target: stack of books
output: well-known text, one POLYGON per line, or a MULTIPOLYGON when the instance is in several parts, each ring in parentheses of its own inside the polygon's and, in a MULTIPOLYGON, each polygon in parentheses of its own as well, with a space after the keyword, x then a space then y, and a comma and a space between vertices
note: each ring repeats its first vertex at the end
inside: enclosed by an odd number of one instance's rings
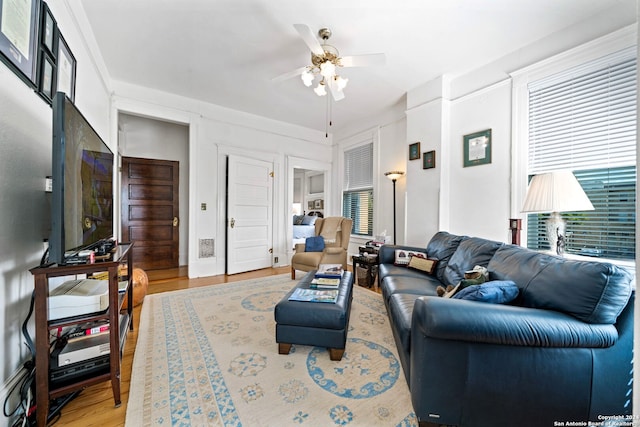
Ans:
POLYGON ((288 299, 291 301, 317 302, 326 303, 336 303, 338 296, 338 290, 320 290, 316 289, 296 288, 293 293, 288 299))
POLYGON ((313 289, 338 289, 344 270, 341 264, 320 264, 314 278, 311 282, 310 287, 313 289))

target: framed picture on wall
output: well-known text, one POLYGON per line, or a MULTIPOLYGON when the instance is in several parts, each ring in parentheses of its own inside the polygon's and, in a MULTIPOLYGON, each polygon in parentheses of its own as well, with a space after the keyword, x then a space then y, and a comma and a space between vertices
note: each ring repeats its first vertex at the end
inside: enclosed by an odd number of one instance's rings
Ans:
POLYGON ((56 33, 56 22, 50 10, 44 1, 42 4, 42 26, 41 31, 42 41, 42 45, 46 50, 49 55, 55 56, 57 52, 55 51, 56 33))
POLYGON ((37 77, 38 35, 38 16, 39 0, 24 0, 20 1, 0 0, 0 59, 27 84, 35 88, 37 77))
POLYGON ((415 160, 420 158, 420 142, 416 142, 409 145, 409 160, 415 160))
POLYGON ((491 129, 466 135, 463 138, 463 166, 466 167, 492 163, 491 162, 491 129))
POLYGON ((72 102, 75 102, 76 61, 75 59, 62 35, 59 33, 58 42, 57 71, 57 92, 64 92, 72 102))
POLYGON ((423 153, 423 169, 428 169, 435 168, 436 164, 436 155, 435 150, 434 150, 427 152, 423 153))
POLYGON ((39 91, 42 96, 46 99, 48 103, 51 103, 54 93, 54 83, 55 67, 51 58, 47 55, 43 55, 41 62, 41 75, 39 81, 39 91))

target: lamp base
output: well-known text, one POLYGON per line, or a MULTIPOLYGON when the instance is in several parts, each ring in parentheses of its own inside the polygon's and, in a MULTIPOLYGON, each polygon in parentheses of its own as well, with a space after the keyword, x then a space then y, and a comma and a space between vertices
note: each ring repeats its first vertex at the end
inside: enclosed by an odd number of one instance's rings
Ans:
POLYGON ((558 212, 552 212, 546 222, 547 237, 552 251, 558 255, 562 256, 564 254, 565 242, 565 234, 566 222, 558 212))

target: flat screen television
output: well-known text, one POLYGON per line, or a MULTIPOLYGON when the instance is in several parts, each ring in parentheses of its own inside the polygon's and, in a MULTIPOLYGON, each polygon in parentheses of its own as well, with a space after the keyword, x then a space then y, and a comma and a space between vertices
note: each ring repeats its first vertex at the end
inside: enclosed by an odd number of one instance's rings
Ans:
POLYGON ((93 249, 113 239, 113 178, 114 156, 112 152, 77 108, 64 93, 58 91, 53 100, 52 196, 51 203, 51 231, 49 242, 48 263, 65 264, 73 260, 77 262, 78 254, 87 249, 93 249))

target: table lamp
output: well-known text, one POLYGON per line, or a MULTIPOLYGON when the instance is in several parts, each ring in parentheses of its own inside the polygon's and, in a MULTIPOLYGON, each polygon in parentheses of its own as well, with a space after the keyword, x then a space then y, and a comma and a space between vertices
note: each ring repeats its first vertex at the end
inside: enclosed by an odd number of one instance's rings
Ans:
POLYGON ((529 186, 522 210, 523 213, 551 213, 546 223, 547 238, 552 251, 559 255, 564 255, 565 233, 566 224, 560 213, 577 211, 594 210, 592 203, 571 171, 556 171, 533 176, 529 186))

